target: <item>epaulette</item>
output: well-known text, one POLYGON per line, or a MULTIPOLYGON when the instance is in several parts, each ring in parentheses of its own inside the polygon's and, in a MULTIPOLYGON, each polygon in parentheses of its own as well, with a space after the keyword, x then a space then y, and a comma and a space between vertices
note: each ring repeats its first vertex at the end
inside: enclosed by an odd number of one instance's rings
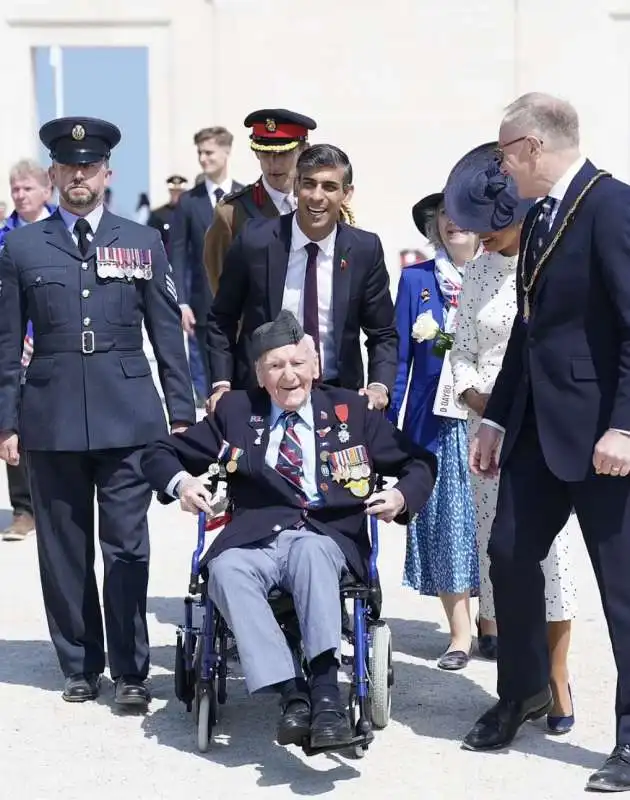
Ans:
POLYGON ((248 184, 240 189, 236 190, 225 195, 221 199, 221 203, 228 203, 235 199, 242 196, 246 193, 253 190, 256 184, 248 184))

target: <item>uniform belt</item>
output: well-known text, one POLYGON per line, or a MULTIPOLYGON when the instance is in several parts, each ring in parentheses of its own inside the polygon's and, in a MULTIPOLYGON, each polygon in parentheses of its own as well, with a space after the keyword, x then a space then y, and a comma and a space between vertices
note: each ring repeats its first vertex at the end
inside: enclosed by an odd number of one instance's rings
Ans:
POLYGON ((34 356, 68 352, 79 352, 87 355, 97 352, 107 352, 113 350, 128 351, 143 350, 143 336, 141 331, 122 331, 111 330, 101 333, 97 331, 86 331, 74 333, 56 333, 36 335, 34 345, 34 356))

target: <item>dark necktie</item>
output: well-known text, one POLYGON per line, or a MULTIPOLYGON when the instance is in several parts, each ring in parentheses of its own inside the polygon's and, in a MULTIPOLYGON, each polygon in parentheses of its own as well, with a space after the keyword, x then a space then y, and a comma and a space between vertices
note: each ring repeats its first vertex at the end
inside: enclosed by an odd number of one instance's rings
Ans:
POLYGON ((275 470, 297 488, 302 490, 303 466, 303 454, 300 440, 295 430, 295 426, 299 420, 299 415, 295 412, 285 412, 282 416, 284 427, 284 433, 279 449, 275 470))
POLYGON ((214 196, 216 199, 216 203, 218 204, 220 200, 221 200, 225 193, 223 189, 219 187, 214 190, 214 196))
POLYGON ((88 237, 88 233, 93 233, 89 222, 84 218, 80 218, 75 222, 74 231, 78 238, 78 247, 83 257, 87 254, 90 244, 88 237))
POLYGON ((547 196, 541 205, 540 210, 533 227, 531 235, 531 253, 534 266, 538 261, 543 252, 546 245, 550 227, 550 221, 556 201, 554 198, 547 196))
POLYGON ((308 255, 304 282, 303 303, 303 328, 305 333, 310 335, 314 340, 317 353, 320 354, 319 320, 318 311, 317 265, 317 258, 319 251, 319 246, 315 243, 311 242, 304 246, 308 255))

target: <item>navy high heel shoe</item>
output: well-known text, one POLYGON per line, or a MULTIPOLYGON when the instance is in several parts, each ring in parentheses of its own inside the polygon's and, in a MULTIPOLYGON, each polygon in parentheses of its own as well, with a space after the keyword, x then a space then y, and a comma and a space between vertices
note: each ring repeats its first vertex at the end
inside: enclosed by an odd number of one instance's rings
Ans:
POLYGON ((574 726, 575 720, 573 699, 570 684, 569 686, 569 694, 571 699, 572 709, 572 714, 565 716, 554 716, 550 714, 547 715, 547 727, 548 733, 555 735, 560 735, 568 733, 574 726))

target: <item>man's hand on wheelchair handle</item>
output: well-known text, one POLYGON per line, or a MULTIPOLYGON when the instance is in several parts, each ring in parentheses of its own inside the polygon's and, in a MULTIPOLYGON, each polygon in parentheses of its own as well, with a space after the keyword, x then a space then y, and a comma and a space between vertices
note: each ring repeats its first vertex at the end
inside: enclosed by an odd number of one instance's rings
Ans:
POLYGON ((371 516, 375 516, 380 520, 387 522, 391 522, 404 511, 406 504, 403 494, 396 487, 375 493, 365 501, 366 507, 366 513, 371 516))
POLYGON ((179 499, 182 510, 190 513, 197 514, 202 511, 209 515, 213 513, 211 506, 212 495, 204 485, 202 481, 194 477, 182 478, 177 487, 177 495, 179 499))

